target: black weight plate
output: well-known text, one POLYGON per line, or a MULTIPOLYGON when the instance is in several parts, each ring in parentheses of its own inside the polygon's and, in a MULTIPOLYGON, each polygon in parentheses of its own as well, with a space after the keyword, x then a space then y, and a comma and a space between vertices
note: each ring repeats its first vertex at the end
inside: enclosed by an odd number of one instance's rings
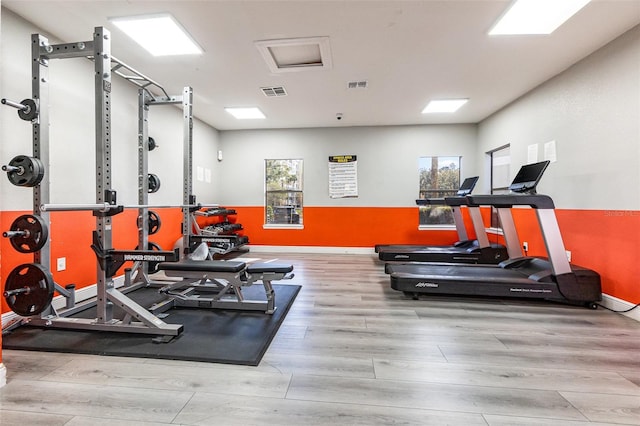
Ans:
POLYGON ((28 108, 24 109, 18 110, 19 117, 23 120, 30 121, 36 118, 38 113, 35 101, 31 99, 25 99, 20 103, 28 108))
POLYGON ((159 178, 157 175, 153 174, 149 173, 151 174, 148 174, 148 192, 150 193, 154 193, 158 191, 160 187, 161 183, 159 178))
POLYGON ((39 264, 30 263, 20 265, 13 269, 7 278, 5 285, 5 299, 9 307, 17 314, 23 316, 29 316, 38 315, 50 306, 53 297, 55 284, 52 277, 48 270, 39 264), (27 291, 17 294, 11 294, 11 291, 24 289, 27 291))
POLYGON ((21 253, 33 253, 40 250, 46 244, 48 237, 48 229, 43 219, 35 215, 28 214, 20 216, 13 221, 10 230, 13 231, 21 231, 26 232, 27 235, 11 237, 10 242, 14 249, 21 253))
POLYGON ((148 140, 148 151, 153 151, 157 146, 154 139, 151 137, 149 137, 148 140))
POLYGON ((158 232, 161 226, 161 221, 159 216, 155 211, 149 210, 148 213, 148 235, 152 235, 158 232))
POLYGON ((40 159, 23 155, 20 155, 13 158, 9 164, 9 166, 16 167, 20 169, 19 171, 15 171, 7 172, 8 178, 12 184, 18 186, 33 187, 39 184, 44 175, 44 167, 40 159))

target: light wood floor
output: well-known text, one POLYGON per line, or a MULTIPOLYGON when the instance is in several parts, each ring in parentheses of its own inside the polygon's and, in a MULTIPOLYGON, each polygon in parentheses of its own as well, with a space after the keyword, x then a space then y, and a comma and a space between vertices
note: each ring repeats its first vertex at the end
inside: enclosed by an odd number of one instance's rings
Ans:
POLYGON ((293 262, 296 276, 291 283, 304 286, 279 332, 258 368, 190 362, 13 351, 2 352, 9 382, 0 391, 0 423, 4 425, 152 425, 172 424, 195 425, 366 425, 391 424, 442 425, 640 425, 640 323, 603 309, 593 310, 546 303, 434 297, 413 301, 389 288, 389 279, 373 255, 268 254, 248 253, 249 257, 293 262))

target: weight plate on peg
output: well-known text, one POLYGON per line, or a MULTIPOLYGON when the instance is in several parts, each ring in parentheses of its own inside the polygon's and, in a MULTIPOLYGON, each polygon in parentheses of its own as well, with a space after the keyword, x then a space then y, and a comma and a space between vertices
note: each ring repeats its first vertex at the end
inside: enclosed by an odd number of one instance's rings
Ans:
POLYGON ((9 231, 16 232, 20 232, 23 234, 10 237, 10 243, 14 249, 21 253, 33 253, 40 250, 46 244, 48 237, 48 229, 46 224, 43 219, 35 215, 28 214, 20 216, 14 220, 9 231))
POLYGON ((11 183, 17 186, 34 187, 40 183, 44 175, 44 165, 40 159, 23 155, 18 155, 11 160, 7 171, 7 175, 11 183))
POLYGON ((159 230, 161 226, 161 220, 159 216, 155 211, 149 210, 148 213, 148 235, 152 235, 156 234, 159 230))
POLYGON ((150 193, 154 193, 158 191, 160 187, 161 183, 159 177, 156 175, 152 173, 148 174, 148 192, 150 193))
MULTIPOLYGON (((149 210, 147 214, 148 214, 148 235, 153 235, 158 232, 161 226, 161 220, 159 216, 155 211, 149 210)), ((137 216, 137 225, 139 229, 141 229, 142 223, 142 216, 137 216)))
POLYGON ((50 306, 53 297, 55 284, 50 272, 40 264, 31 263, 20 265, 13 269, 9 275, 5 284, 4 295, 6 301, 9 307, 17 314, 23 316, 31 316, 38 315, 50 306))
POLYGON ((151 137, 149 137, 148 140, 148 151, 153 151, 157 146, 155 140, 151 137))
POLYGON ((18 114, 21 119, 27 121, 31 121, 36 118, 38 113, 36 104, 33 99, 24 99, 21 103, 25 108, 18 110, 18 114))

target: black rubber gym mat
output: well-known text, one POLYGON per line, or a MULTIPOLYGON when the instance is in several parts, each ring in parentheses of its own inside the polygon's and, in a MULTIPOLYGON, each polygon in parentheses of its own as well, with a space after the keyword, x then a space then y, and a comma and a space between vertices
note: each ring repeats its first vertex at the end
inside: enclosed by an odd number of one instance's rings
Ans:
MULTIPOLYGON (((179 308, 167 311, 168 316, 162 319, 168 323, 184 325, 184 331, 167 343, 154 343, 151 335, 108 332, 44 328, 25 325, 5 334, 2 339, 3 349, 10 349, 136 357, 170 359, 257 366, 273 339, 300 289, 298 285, 284 285, 272 284, 276 295, 275 304, 277 308, 273 316, 260 312, 207 309, 179 308)), ((157 298, 157 289, 143 288, 127 295, 143 306, 149 306, 144 303, 157 298)), ((95 307, 79 313, 78 317, 95 318, 95 307)), ((245 288, 244 293, 247 298, 251 297, 251 291, 261 290, 262 285, 245 288)))

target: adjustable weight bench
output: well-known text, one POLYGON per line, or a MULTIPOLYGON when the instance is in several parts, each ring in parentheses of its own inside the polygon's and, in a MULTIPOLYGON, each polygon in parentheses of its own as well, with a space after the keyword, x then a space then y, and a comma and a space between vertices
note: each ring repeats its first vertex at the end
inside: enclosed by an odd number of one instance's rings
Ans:
POLYGON ((286 279, 294 278, 293 265, 269 263, 261 263, 247 264, 241 261, 193 260, 187 260, 179 262, 163 262, 158 265, 158 270, 162 270, 169 277, 179 277, 183 280, 161 287, 160 292, 170 297, 166 300, 154 305, 148 309, 155 314, 177 307, 214 308, 263 311, 268 314, 272 314, 276 311, 275 302, 275 294, 271 282, 286 279), (266 300, 248 300, 244 297, 242 287, 248 287, 259 281, 262 282, 265 292, 266 300))

